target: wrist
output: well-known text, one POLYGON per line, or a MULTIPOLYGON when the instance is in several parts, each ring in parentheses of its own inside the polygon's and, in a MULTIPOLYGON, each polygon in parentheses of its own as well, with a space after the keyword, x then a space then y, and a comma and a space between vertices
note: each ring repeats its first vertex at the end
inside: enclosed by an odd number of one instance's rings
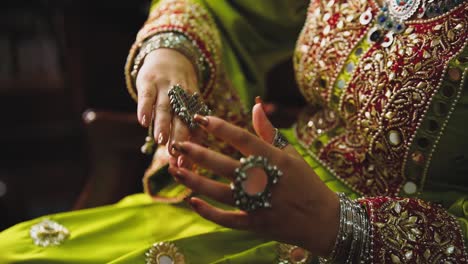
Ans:
POLYGON ((162 32, 164 33, 159 33, 149 38, 142 43, 138 53, 134 59, 131 74, 132 78, 136 80, 138 73, 146 58, 150 53, 154 53, 156 50, 163 49, 169 49, 175 51, 179 54, 183 55, 192 65, 195 71, 197 78, 199 87, 203 87, 204 79, 206 68, 206 62, 203 57, 202 54, 194 44, 186 37, 183 34, 171 32, 162 32))
POLYGON ((343 194, 339 192, 339 224, 338 230, 332 250, 326 258, 321 258, 321 263, 354 263, 365 262, 369 259, 370 236, 370 227, 366 212, 360 205, 359 203, 352 201, 343 194))

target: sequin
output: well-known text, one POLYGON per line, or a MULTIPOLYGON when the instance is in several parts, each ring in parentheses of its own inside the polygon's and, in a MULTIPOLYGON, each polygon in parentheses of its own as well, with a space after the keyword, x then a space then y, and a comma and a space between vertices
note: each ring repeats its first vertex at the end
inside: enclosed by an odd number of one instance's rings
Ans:
POLYGON ((146 264, 185 264, 185 258, 183 254, 179 252, 179 249, 173 243, 169 242, 159 242, 152 245, 152 246, 145 255, 146 257, 146 264))
POLYGON ((345 86, 345 81, 341 79, 339 81, 338 79, 337 86, 339 89, 343 89, 345 86))
POLYGON ((395 146, 399 145, 401 142, 401 137, 399 132, 395 130, 390 130, 388 134, 388 139, 391 144, 395 146))
POLYGON ((420 148, 424 149, 427 148, 429 144, 429 140, 426 138, 420 138, 417 140, 417 144, 420 148))
POLYGON ((439 129, 439 125, 437 121, 432 119, 430 119, 429 121, 428 119, 427 126, 427 130, 431 132, 435 132, 439 129))
POLYGON ((37 224, 32 226, 30 230, 30 236, 33 241, 35 245, 43 247, 56 246, 61 244, 69 237, 69 233, 68 229, 54 221, 46 219, 41 222, 37 224))
POLYGON ((461 76, 462 76, 460 69, 456 68, 450 68, 448 71, 449 78, 453 81, 457 81, 461 80, 461 76))
POLYGON ((346 67, 346 71, 349 73, 352 73, 355 67, 355 64, 353 62, 349 62, 346 67))
POLYGON ((382 31, 381 30, 377 28, 374 28, 370 30, 369 35, 369 41, 375 42, 379 40, 380 39, 382 35, 382 31))
POLYGON ((453 96, 454 94, 454 88, 450 86, 447 85, 442 88, 442 93, 444 96, 449 98, 453 96))
POLYGON ((363 51, 364 50, 360 47, 358 47, 355 52, 356 55, 358 56, 362 55, 363 51))
POLYGON ((417 189, 417 185, 413 182, 409 181, 404 184, 403 189, 406 194, 412 194, 416 193, 417 189))

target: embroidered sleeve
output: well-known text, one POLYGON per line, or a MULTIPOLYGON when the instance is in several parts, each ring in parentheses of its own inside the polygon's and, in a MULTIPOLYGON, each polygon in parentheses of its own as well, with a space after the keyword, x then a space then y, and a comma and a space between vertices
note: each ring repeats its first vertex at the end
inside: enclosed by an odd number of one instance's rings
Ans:
POLYGON ((371 225, 371 249, 370 251, 372 263, 466 263, 468 260, 463 237, 457 220, 444 209, 440 206, 428 203, 422 200, 406 198, 375 197, 361 199, 360 203, 366 207, 371 225))
POLYGON ((200 61, 205 67, 201 69, 203 82, 200 88, 204 98, 207 99, 213 90, 219 76, 219 71, 221 51, 221 41, 219 33, 215 24, 209 13, 202 5, 190 0, 164 0, 157 3, 152 9, 146 22, 137 35, 136 41, 133 45, 129 53, 125 70, 127 87, 130 94, 136 102, 137 96, 135 86, 135 78, 133 78, 131 73, 135 60, 144 41, 157 34, 162 33, 171 32, 183 35, 192 42, 201 55, 200 61))

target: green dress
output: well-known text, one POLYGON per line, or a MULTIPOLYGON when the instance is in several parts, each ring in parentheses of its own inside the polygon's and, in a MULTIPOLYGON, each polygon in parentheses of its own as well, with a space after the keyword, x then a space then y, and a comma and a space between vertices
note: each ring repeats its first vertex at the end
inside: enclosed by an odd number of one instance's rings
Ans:
MULTIPOLYGON (((317 1, 286 0, 270 1, 167 0, 153 3, 150 18, 137 37, 137 43, 154 34, 167 31, 175 31, 186 35, 197 43, 216 76, 207 74, 204 97, 218 115, 234 123, 242 125, 252 104, 254 96, 263 94, 265 75, 273 66, 294 54, 297 78, 305 97, 312 105, 303 113, 294 127, 281 131, 331 190, 345 193, 350 197, 377 196, 369 190, 369 195, 359 186, 354 174, 344 176, 347 170, 340 171, 342 163, 327 162, 326 149, 322 145, 332 147, 333 139, 343 133, 343 126, 335 125, 311 138, 303 135, 310 121, 311 112, 317 117, 325 105, 312 103, 324 96, 320 90, 308 93, 307 83, 314 84, 315 79, 319 85, 331 79, 318 79, 308 73, 307 62, 302 53, 311 26, 320 27, 322 22, 314 21, 318 17, 337 18, 326 32, 341 29, 339 11, 349 23, 359 19, 360 13, 353 14, 346 9, 352 7, 358 9, 358 5, 370 5, 360 9, 364 12, 376 4, 365 1, 351 0, 333 4, 317 1), (237 104, 230 109, 225 109, 226 95, 237 104), (304 116, 309 121, 301 128, 304 116), (203 21, 207 14, 212 21, 203 21), (185 17, 180 17, 184 12, 191 13, 185 17), (214 25, 217 33, 210 31, 214 25), (296 44, 302 27, 302 32, 296 44)), ((186 263, 279 263, 294 263, 279 250, 279 243, 258 236, 252 233, 223 228, 202 218, 192 211, 184 202, 174 203, 154 202, 147 194, 137 194, 126 197, 117 204, 90 209, 49 215, 18 224, 0 233, 0 263, 152 263, 147 258, 148 253, 158 256, 167 255, 178 261, 182 257, 186 263), (33 243, 44 238, 44 233, 52 236, 63 235, 56 246, 41 246, 33 243), (36 232, 46 218, 67 229, 55 229, 50 232, 36 232)), ((425 115, 443 123, 445 130, 438 137, 438 145, 431 153, 424 178, 411 178, 412 171, 423 171, 425 168, 413 167, 410 160, 404 169, 410 180, 425 187, 413 192, 410 186, 400 182, 398 195, 440 203, 451 214, 456 217, 458 224, 446 232, 462 232, 461 238, 452 235, 451 245, 456 245, 455 250, 445 244, 444 249, 463 256, 463 240, 468 238, 468 181, 467 174, 468 140, 465 134, 465 119, 468 115, 468 89, 465 84, 467 51, 465 42, 457 54, 447 63, 449 71, 440 80, 458 92, 448 122, 431 112, 425 115), (448 78, 457 72, 462 74, 460 78, 448 78)), ((344 56, 344 64, 357 66, 364 59, 356 55, 358 49, 373 51, 373 44, 362 35, 344 56)), ((351 84, 359 71, 347 71, 345 67, 337 72, 335 81, 330 84, 332 91, 339 92, 340 80, 351 84)), ((180 187, 171 182, 162 192, 170 195, 180 192, 180 187)), ((465 18, 461 24, 467 27, 467 5, 463 2, 458 9, 465 18)), ((383 234, 386 229, 376 223, 375 234, 383 234)), ((383 192, 377 195, 387 196, 390 201, 396 199, 394 194, 383 192)), ((416 130, 414 138, 425 132, 423 125, 416 130)), ((332 101, 327 107, 342 112, 332 101)), ((466 42, 466 30, 457 36, 466 42)), ((419 162, 418 151, 409 156, 419 162)), ((439 240, 443 234, 436 233, 432 239, 439 240)), ((229 149, 222 146, 218 150, 229 153, 229 149)), ((284 225, 293 225, 285 217, 284 225)), ((375 206, 379 201, 368 198, 375 206)), ((439 212, 446 213, 444 209, 433 209, 439 212)), ((435 93, 433 102, 439 102, 435 93)), ((391 139, 399 138, 392 134, 391 139)), ((424 204, 425 209, 433 210, 424 204)), ((411 240, 408 244, 419 242, 411 240)), ((346 35, 352 41, 352 35, 346 35)), ((410 144, 408 148, 416 147, 410 144)))

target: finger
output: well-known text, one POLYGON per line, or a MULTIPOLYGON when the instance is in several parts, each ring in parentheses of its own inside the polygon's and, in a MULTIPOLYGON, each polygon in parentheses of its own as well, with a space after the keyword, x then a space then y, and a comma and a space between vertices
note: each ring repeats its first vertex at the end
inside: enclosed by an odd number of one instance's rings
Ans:
POLYGON ((274 161, 278 161, 280 150, 269 144, 267 144, 261 139, 250 133, 246 130, 231 124, 219 118, 212 116, 205 116, 195 115, 194 120, 207 131, 217 137, 239 150, 240 152, 246 156, 251 155, 261 155, 274 161))
POLYGON ((172 115, 169 100, 166 89, 161 89, 161 87, 158 87, 159 89, 157 100, 155 107, 155 113, 154 132, 154 136, 157 141, 158 145, 163 145, 167 143, 169 137, 169 133, 171 124, 172 115))
POLYGON ((227 178, 232 179, 234 175, 234 170, 240 166, 240 162, 224 155, 196 144, 189 142, 178 142, 174 144, 174 148, 179 152, 185 156, 187 156, 190 160, 204 168, 212 170, 216 174, 227 178))
MULTIPOLYGON (((261 104, 262 103, 258 103, 254 105, 252 112, 252 121, 254 129, 258 136, 259 136, 268 143, 272 144, 276 133, 275 128, 271 123, 265 113, 261 104)), ((296 157, 302 157, 290 143, 282 150, 296 157)))
POLYGON ((194 191, 194 192, 211 198, 222 203, 230 205, 234 205, 234 201, 231 189, 228 185, 207 178, 199 175, 191 171, 184 168, 176 169, 171 168, 171 172, 178 181, 194 191))
POLYGON ((154 86, 151 82, 147 81, 141 81, 137 87, 138 95, 137 116, 139 121, 142 126, 147 127, 150 123, 152 116, 153 107, 155 103, 156 99, 156 90, 154 86))
POLYGON ((186 124, 178 117, 176 117, 172 119, 172 124, 171 131, 170 144, 168 144, 168 149, 172 155, 177 155, 177 153, 172 151, 173 150, 172 145, 173 147, 173 143, 178 142, 188 141, 190 138, 190 131, 186 124))
POLYGON ((176 166, 176 167, 181 168, 191 169, 193 165, 193 163, 188 157, 181 155, 177 157, 176 166))
POLYGON ((177 168, 178 166, 178 158, 171 156, 170 155, 169 162, 169 168, 177 168))
POLYGON ((217 208, 198 198, 192 197, 189 201, 190 204, 195 211, 204 218, 218 224, 229 228, 236 229, 241 229, 245 230, 249 228, 250 219, 248 214, 242 211, 228 211, 217 208))

